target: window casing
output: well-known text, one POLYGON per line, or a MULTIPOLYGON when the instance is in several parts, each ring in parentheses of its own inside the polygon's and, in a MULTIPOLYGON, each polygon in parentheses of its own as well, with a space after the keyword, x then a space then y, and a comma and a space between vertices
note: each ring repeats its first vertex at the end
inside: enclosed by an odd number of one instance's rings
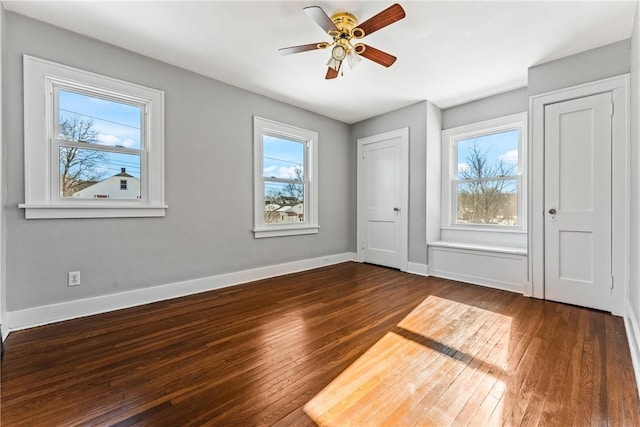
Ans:
POLYGON ((24 61, 25 121, 25 203, 19 206, 25 209, 25 218, 68 218, 164 216, 166 207, 164 200, 164 98, 163 92, 25 55, 24 61), (123 190, 121 179, 128 181, 123 190))
POLYGON ((442 135, 443 151, 443 179, 442 224, 443 228, 449 228, 474 230, 526 230, 527 221, 526 216, 526 112, 506 117, 445 130, 442 135))
POLYGON ((317 133, 255 116, 254 124, 254 236, 258 238, 317 233, 319 229, 317 217, 317 187, 317 133))

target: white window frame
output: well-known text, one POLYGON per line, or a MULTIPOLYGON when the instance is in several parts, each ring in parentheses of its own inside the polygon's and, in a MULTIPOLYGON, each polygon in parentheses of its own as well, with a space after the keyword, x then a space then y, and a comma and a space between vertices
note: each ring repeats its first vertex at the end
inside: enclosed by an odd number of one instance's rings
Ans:
POLYGON ((254 237, 258 238, 312 234, 318 233, 319 229, 318 220, 318 181, 317 177, 318 165, 318 133, 256 116, 254 117, 254 237), (304 221, 290 224, 266 224, 264 220, 264 209, 265 205, 264 194, 263 159, 263 138, 265 134, 303 142, 305 147, 304 184, 304 221))
POLYGON ((478 231, 526 231, 527 225, 527 198, 526 194, 527 188, 527 113, 523 112, 499 118, 448 129, 442 131, 442 229, 448 229, 478 231), (457 224, 457 177, 457 143, 461 140, 508 131, 511 130, 519 130, 517 187, 518 195, 518 225, 466 224, 457 224))
POLYGON ((27 55, 24 55, 24 126, 25 168, 25 203, 18 205, 25 210, 26 219, 51 218, 151 217, 165 216, 164 173, 164 92, 27 55), (142 106, 144 112, 141 145, 141 197, 137 199, 120 200, 116 199, 80 199, 59 197, 58 184, 59 159, 57 155, 56 92, 56 87, 98 95, 112 100, 132 103, 142 106))

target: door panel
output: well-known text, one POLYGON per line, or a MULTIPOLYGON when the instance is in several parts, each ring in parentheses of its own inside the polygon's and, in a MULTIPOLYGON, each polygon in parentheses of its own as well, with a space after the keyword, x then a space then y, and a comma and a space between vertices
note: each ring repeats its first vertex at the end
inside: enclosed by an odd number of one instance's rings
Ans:
POLYGON ((611 212, 611 126, 612 108, 611 93, 606 93, 545 106, 545 299, 611 311, 611 239, 612 235, 611 212))
POLYGON ((363 145, 364 199, 364 204, 366 215, 365 249, 364 254, 366 262, 399 268, 400 264, 399 238, 399 215, 395 215, 394 208, 399 206, 398 178, 399 172, 397 168, 399 153, 398 138, 389 140, 363 145))
POLYGON ((360 171, 359 204, 359 226, 360 250, 359 259, 365 262, 401 269, 406 262, 406 238, 406 232, 402 230, 406 225, 404 207, 407 201, 402 199, 408 188, 406 164, 408 159, 404 159, 408 142, 404 133, 396 131, 359 140, 360 171))

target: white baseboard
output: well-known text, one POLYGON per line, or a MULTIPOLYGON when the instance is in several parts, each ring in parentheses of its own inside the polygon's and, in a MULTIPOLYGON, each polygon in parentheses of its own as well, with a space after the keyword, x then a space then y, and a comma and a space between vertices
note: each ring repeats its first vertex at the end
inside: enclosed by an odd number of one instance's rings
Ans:
POLYGON ((636 384, 640 394, 640 330, 638 327, 638 323, 633 310, 628 301, 626 303, 626 312, 624 318, 626 332, 636 380, 636 384))
POLYGON ((62 321, 165 300, 236 285, 244 283, 350 261, 356 260, 356 253, 342 253, 252 269, 197 279, 151 287, 107 295, 7 312, 5 322, 2 326, 9 332, 62 321))
POLYGON ((5 322, 5 324, 0 325, 0 335, 3 342, 9 334, 9 330, 5 322))
POLYGON ((428 276, 428 268, 427 264, 416 263, 412 262, 408 262, 407 271, 405 272, 409 273, 424 276, 428 276))

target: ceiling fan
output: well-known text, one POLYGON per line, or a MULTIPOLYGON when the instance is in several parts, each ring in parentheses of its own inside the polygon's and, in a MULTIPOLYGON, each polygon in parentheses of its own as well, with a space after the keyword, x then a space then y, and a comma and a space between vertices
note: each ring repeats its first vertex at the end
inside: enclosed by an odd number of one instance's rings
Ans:
POLYGON ((333 79, 338 76, 343 60, 346 59, 352 69, 359 63, 361 56, 386 67, 390 66, 396 61, 396 57, 363 43, 352 44, 353 39, 358 40, 405 17, 405 11, 398 3, 393 5, 375 15, 359 25, 356 16, 346 12, 339 12, 329 17, 320 6, 312 6, 302 9, 311 18, 334 40, 330 43, 324 42, 288 47, 279 49, 281 55, 286 55, 331 47, 331 57, 327 63, 328 67, 325 79, 333 79))

